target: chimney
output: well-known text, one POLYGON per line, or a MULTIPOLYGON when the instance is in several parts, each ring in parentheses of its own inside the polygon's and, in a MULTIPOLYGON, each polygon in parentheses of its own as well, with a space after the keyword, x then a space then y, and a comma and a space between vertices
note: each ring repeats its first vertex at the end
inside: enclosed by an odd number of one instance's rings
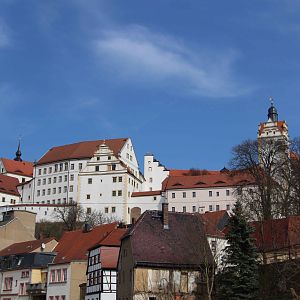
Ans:
POLYGON ((168 211, 168 203, 162 203, 162 212, 163 224, 163 228, 165 229, 169 229, 168 211))

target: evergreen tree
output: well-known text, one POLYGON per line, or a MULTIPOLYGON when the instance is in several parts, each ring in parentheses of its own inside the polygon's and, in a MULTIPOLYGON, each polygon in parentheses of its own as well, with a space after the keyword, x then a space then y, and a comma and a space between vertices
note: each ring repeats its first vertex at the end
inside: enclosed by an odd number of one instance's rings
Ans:
POLYGON ((225 253, 223 261, 223 268, 220 275, 220 284, 219 293, 220 299, 228 300, 255 299, 257 298, 258 281, 258 266, 256 249, 251 234, 254 230, 247 222, 242 213, 242 206, 238 200, 233 210, 233 214, 230 219, 228 225, 228 230, 226 237, 228 245, 225 249, 225 253))

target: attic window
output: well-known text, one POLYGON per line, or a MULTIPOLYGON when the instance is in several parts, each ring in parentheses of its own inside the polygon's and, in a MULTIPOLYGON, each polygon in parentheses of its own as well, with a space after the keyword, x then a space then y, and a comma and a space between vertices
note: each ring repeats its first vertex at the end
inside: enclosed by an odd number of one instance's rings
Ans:
POLYGON ((204 185, 205 183, 201 181, 200 181, 196 183, 194 184, 196 185, 204 185))
POLYGON ((246 184, 250 182, 247 180, 242 180, 237 183, 239 184, 246 184))
POLYGON ((182 184, 180 183, 176 183, 171 186, 182 186, 182 184))
POLYGON ((225 182, 223 181, 219 181, 215 182, 215 184, 225 184, 225 182))

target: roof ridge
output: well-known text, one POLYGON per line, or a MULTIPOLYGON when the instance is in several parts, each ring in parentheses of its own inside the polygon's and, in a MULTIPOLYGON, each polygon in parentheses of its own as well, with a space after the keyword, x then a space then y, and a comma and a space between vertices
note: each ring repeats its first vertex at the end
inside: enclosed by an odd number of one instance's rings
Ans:
POLYGON ((113 140, 122 140, 126 139, 126 140, 130 138, 126 137, 122 138, 118 138, 106 139, 102 139, 88 140, 82 141, 66 144, 55 146, 54 146, 50 148, 49 149, 49 150, 55 148, 63 147, 72 145, 76 145, 84 143, 95 142, 100 141, 98 142, 102 141, 106 141, 105 142, 113 140))

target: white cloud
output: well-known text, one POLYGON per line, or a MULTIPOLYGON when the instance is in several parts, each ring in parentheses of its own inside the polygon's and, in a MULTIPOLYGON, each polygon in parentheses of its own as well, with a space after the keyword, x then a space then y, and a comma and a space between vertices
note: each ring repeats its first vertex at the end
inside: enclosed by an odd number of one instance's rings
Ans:
POLYGON ((0 48, 3 48, 9 46, 11 43, 9 35, 9 30, 5 23, 0 19, 0 48))
POLYGON ((123 79, 136 82, 150 84, 155 83, 175 87, 184 91, 194 93, 202 96, 219 97, 238 96, 246 91, 236 83, 233 72, 233 65, 238 56, 237 51, 224 51, 220 52, 192 50, 179 41, 169 36, 165 35, 153 33, 143 27, 137 26, 133 26, 123 30, 116 30, 104 31, 102 37, 96 41, 96 50, 101 63, 105 62, 107 64, 114 67, 118 74, 123 79))

